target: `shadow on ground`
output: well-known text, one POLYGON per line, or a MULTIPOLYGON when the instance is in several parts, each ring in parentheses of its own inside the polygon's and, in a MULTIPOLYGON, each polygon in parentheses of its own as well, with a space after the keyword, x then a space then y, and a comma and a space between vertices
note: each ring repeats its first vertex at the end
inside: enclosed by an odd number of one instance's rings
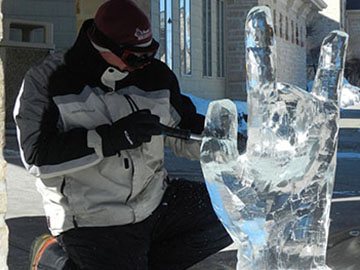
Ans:
MULTIPOLYGON (((352 202, 338 203, 333 205, 331 213, 331 217, 332 221, 330 229, 330 233, 327 257, 327 264, 334 270, 356 270, 360 269, 360 227, 353 227, 360 215, 360 202, 356 203, 352 202)), ((30 247, 33 239, 42 234, 48 232, 45 217, 22 217, 5 220, 10 230, 9 241, 9 251, 8 262, 9 270, 23 270, 28 269, 29 261, 28 262, 30 247)), ((236 269, 236 250, 225 250, 210 257, 190 268, 189 270, 232 270, 236 269)))
POLYGON ((31 244, 34 238, 44 233, 47 233, 48 231, 45 217, 20 217, 6 220, 6 223, 9 229, 9 245, 8 264, 9 270, 29 270, 29 253, 31 244))

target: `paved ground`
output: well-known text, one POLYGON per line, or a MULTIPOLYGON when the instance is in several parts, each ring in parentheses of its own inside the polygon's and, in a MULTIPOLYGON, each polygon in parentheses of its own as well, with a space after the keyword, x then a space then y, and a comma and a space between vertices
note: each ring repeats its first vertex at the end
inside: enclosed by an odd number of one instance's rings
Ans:
MULTIPOLYGON (((8 265, 10 270, 20 270, 27 269, 27 263, 29 250, 32 240, 37 236, 47 231, 40 197, 35 188, 34 178, 29 175, 22 166, 19 158, 14 134, 8 134, 5 155, 8 165, 7 173, 8 203, 7 222, 10 232, 8 265)), ((331 221, 328 258, 329 265, 336 269, 360 269, 359 256, 354 255, 360 251, 360 238, 356 237, 360 231, 360 219, 360 202, 333 203, 331 214, 331 221)), ((360 157, 344 155, 338 161, 335 190, 340 195, 345 191, 360 191, 360 157)), ((171 176, 198 180, 202 180, 202 173, 198 162, 190 162, 184 159, 177 158, 167 153, 166 163, 171 176)), ((236 253, 231 246, 225 250, 207 259, 195 266, 190 270, 220 270, 235 269, 236 253)), ((342 131, 339 145, 340 151, 350 151, 360 153, 360 142, 359 129, 342 131)))

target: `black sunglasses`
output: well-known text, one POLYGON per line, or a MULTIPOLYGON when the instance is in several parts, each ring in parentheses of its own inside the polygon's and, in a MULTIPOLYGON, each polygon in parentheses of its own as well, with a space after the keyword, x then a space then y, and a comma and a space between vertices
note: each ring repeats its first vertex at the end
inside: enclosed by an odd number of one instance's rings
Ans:
POLYGON ((156 54, 159 47, 159 43, 156 40, 152 39, 151 44, 146 47, 139 47, 132 45, 126 45, 120 46, 111 40, 106 36, 97 28, 95 24, 93 25, 88 33, 91 40, 92 40, 97 44, 103 47, 109 49, 113 53, 119 57, 127 65, 136 68, 138 68, 150 63, 156 54))
POLYGON ((125 64, 131 67, 138 68, 150 63, 154 57, 156 53, 157 50, 149 52, 143 53, 145 52, 136 52, 130 49, 124 49, 121 55, 118 55, 122 60, 125 64))

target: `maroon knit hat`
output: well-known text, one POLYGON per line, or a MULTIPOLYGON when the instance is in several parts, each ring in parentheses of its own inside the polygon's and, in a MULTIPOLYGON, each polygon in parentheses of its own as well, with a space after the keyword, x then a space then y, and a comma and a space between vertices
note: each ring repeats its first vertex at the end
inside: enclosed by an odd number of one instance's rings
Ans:
POLYGON ((109 41, 115 45, 122 47, 127 46, 140 46, 148 43, 150 45, 145 47, 152 51, 153 43, 152 34, 150 21, 145 14, 135 3, 130 0, 109 0, 100 6, 94 18, 94 27, 89 32, 89 36, 93 42, 100 46, 111 49, 108 45, 109 41))

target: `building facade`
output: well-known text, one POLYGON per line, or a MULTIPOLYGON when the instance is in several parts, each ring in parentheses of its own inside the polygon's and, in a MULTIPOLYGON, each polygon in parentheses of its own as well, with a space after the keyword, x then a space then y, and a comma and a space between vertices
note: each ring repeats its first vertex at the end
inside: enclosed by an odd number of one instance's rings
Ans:
POLYGON ((4 67, 4 78, 2 86, 5 90, 6 119, 7 127, 13 127, 12 110, 25 73, 30 67, 43 59, 49 52, 55 49, 64 50, 68 48, 73 43, 76 36, 76 17, 74 0, 49 0, 45 1, 25 0, 2 0, 1 10, 2 14, 3 35, 0 44, 2 62, 4 67))
POLYGON ((28 46, 33 47, 33 43, 43 44, 43 39, 44 31, 41 27, 35 28, 31 31, 29 39, 25 34, 30 27, 35 26, 50 24, 52 29, 49 29, 52 40, 48 42, 55 44, 57 49, 66 49, 72 44, 76 35, 76 20, 74 0, 48 0, 44 1, 30 0, 2 0, 2 7, 3 19, 5 23, 10 22, 4 26, 4 32, 9 31, 9 37, 11 41, 30 43, 28 46))
POLYGON ((345 19, 346 1, 340 0, 325 0, 325 1, 327 7, 317 13, 312 13, 308 16, 307 23, 307 63, 308 67, 307 72, 307 76, 308 80, 312 80, 314 78, 317 68, 320 51, 320 47, 323 40, 331 31, 336 30, 344 30, 345 26, 345 19))
POLYGON ((257 5, 266 5, 271 8, 276 36, 277 50, 277 76, 279 81, 287 82, 305 88, 306 82, 306 24, 308 16, 315 14, 327 7, 325 2, 321 0, 306 1, 296 0, 204 0, 200 1, 178 0, 153 0, 151 4, 151 11, 150 15, 154 31, 154 37, 161 41, 160 58, 169 65, 179 78, 180 85, 183 90, 204 98, 216 99, 226 97, 235 99, 246 100, 246 81, 245 44, 244 40, 246 15, 251 8, 257 5))
MULTIPOLYGON (((183 0, 134 0, 150 17, 153 27, 154 37, 161 42, 158 57, 168 64, 178 77, 180 85, 182 90, 204 98, 217 99, 226 97, 235 99, 246 100, 246 95, 244 31, 247 12, 256 5, 266 5, 270 7, 273 15, 277 46, 277 72, 278 80, 295 84, 304 88, 306 84, 306 33, 307 29, 306 24, 308 17, 312 14, 317 13, 326 7, 324 0, 203 0, 199 1, 183 0)), ((93 17, 98 8, 105 0, 51 0, 45 1, 25 0, 5 0, 3 5, 4 19, 20 19, 38 22, 49 22, 52 26, 53 45, 58 49, 63 50, 71 46, 75 39, 77 31, 84 20, 93 17)), ((35 41, 42 40, 42 34, 45 30, 37 30, 30 35, 35 41)), ((17 29, 11 29, 11 39, 25 39, 17 29)))
MULTIPOLYGON (((347 24, 344 19, 346 1, 334 0, 203 0, 199 1, 183 0, 134 0, 150 17, 153 27, 154 36, 161 44, 158 57, 168 64, 178 77, 182 90, 204 98, 215 99, 227 97, 235 99, 246 100, 246 95, 244 31, 247 12, 256 5, 267 5, 272 11, 277 47, 277 76, 279 81, 287 82, 305 88, 307 77, 307 64, 314 67, 312 74, 316 70, 319 48, 322 40, 331 30, 344 28, 346 24, 351 31, 356 32, 358 14, 356 10, 347 11, 347 24)), ((48 49, 54 48, 62 50, 69 48, 74 41, 78 30, 85 19, 93 17, 97 9, 105 0, 50 0, 46 1, 30 0, 3 0, 3 14, 5 25, 4 29, 10 28, 8 38, 17 41, 31 41, 32 45, 37 44, 48 49), (27 25, 21 27, 21 20, 45 27, 33 30, 30 34, 24 34, 24 29, 28 29, 27 25), (44 38, 48 44, 42 45, 44 38)), ((350 54, 359 54, 357 35, 351 35, 350 42, 350 54)))

